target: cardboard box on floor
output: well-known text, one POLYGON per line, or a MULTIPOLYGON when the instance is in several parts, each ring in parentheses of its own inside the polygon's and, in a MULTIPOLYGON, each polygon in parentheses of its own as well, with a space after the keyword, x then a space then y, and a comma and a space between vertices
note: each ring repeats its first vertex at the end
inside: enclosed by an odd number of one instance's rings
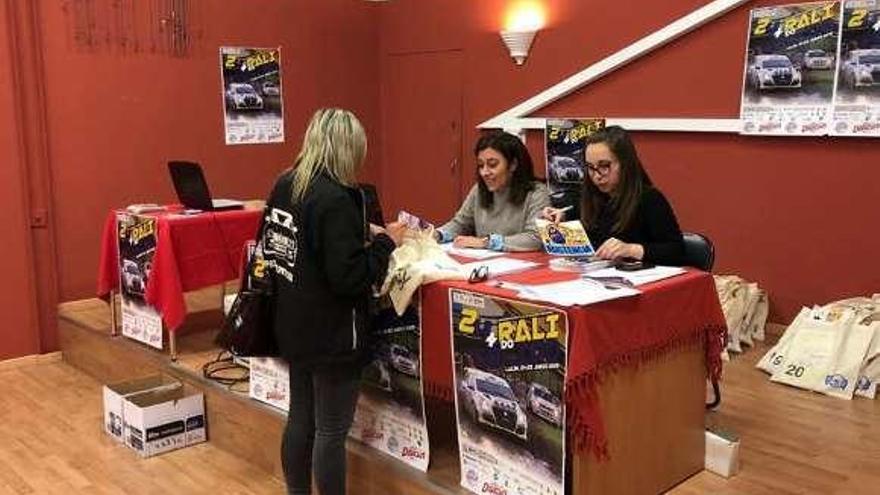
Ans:
POLYGON ((183 386, 180 382, 166 375, 158 374, 106 385, 103 387, 104 421, 104 430, 118 442, 123 442, 123 404, 126 397, 148 390, 159 388, 175 388, 183 386))
POLYGON ((126 444, 143 457, 148 457, 206 441, 206 425, 204 409, 204 396, 190 387, 184 385, 176 388, 157 388, 128 396, 123 402, 124 436, 126 444))

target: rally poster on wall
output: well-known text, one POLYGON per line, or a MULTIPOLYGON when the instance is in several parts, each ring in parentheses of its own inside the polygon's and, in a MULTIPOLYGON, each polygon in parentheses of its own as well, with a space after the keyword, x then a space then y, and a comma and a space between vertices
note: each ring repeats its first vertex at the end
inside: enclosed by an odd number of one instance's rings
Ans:
POLYGON ((429 446, 421 372, 421 329, 420 298, 417 293, 401 317, 397 315, 388 298, 383 299, 383 306, 374 318, 373 323, 375 358, 364 370, 359 398, 350 436, 421 471, 427 471, 429 462, 429 446))
POLYGON ((795 4, 763 7, 751 10, 748 43, 744 71, 741 105, 742 133, 747 134, 778 135, 827 135, 830 126, 840 19, 840 1, 795 4))
POLYGON ((846 0, 844 4, 838 58, 837 80, 835 92, 832 134, 858 136, 880 136, 880 75, 880 0, 846 0))
POLYGON ((220 47, 220 59, 223 90, 225 139, 227 145, 270 143, 279 143, 284 141, 283 109, 280 64, 280 48, 260 48, 220 47))
POLYGON ((553 206, 559 208, 580 203, 581 187, 586 177, 584 161, 585 140, 588 136, 605 127, 605 119, 549 119, 546 124, 545 133, 546 165, 546 176, 553 206))
POLYGON ((120 284, 122 335, 159 349, 163 348, 163 330, 161 317, 157 311, 145 301, 145 292, 157 243, 156 230, 157 222, 155 217, 134 215, 126 213, 117 213, 117 237, 120 284))
POLYGON ((565 431, 564 389, 568 331, 566 314, 561 310, 451 288, 449 296, 461 479, 461 485, 474 493, 503 493, 527 495, 564 495, 565 431))

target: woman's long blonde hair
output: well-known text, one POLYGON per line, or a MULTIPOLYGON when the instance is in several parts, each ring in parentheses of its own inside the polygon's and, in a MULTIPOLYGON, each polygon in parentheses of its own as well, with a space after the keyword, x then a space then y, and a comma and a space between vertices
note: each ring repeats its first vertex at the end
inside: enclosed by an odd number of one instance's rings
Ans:
POLYGON ((295 175, 293 179, 292 196, 295 202, 301 201, 313 179, 323 171, 337 182, 350 187, 355 185, 357 172, 363 162, 367 149, 367 139, 362 125, 352 112, 336 108, 325 108, 317 111, 311 119, 305 134, 302 147, 294 163, 295 175))

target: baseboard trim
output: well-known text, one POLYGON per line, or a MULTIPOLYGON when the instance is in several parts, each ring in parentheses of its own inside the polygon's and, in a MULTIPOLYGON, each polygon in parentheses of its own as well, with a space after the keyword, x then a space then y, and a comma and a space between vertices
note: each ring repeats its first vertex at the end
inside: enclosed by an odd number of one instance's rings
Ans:
POLYGON ((61 351, 49 352, 51 353, 29 355, 0 361, 0 372, 13 369, 17 369, 22 367, 61 361, 62 357, 61 351))

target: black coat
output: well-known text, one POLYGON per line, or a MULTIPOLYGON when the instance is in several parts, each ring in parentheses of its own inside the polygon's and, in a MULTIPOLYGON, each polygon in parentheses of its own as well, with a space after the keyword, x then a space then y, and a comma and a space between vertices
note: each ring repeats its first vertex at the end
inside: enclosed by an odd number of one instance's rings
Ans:
POLYGON ((672 208, 665 196, 656 187, 647 187, 642 194, 632 221, 622 232, 614 232, 614 225, 618 218, 618 214, 607 195, 601 204, 596 221, 587 227, 587 233, 596 250, 610 237, 615 237, 624 242, 641 244, 644 248, 644 260, 656 264, 678 266, 684 264, 684 245, 680 228, 672 208))
POLYGON ((395 243, 386 235, 380 234, 369 243, 362 194, 358 189, 349 188, 322 174, 313 180, 301 202, 292 203, 292 180, 295 172, 287 171, 278 179, 267 202, 263 251, 272 273, 276 294, 275 332, 282 355, 292 366, 357 362, 369 347, 368 310, 373 285, 382 281, 395 243))

